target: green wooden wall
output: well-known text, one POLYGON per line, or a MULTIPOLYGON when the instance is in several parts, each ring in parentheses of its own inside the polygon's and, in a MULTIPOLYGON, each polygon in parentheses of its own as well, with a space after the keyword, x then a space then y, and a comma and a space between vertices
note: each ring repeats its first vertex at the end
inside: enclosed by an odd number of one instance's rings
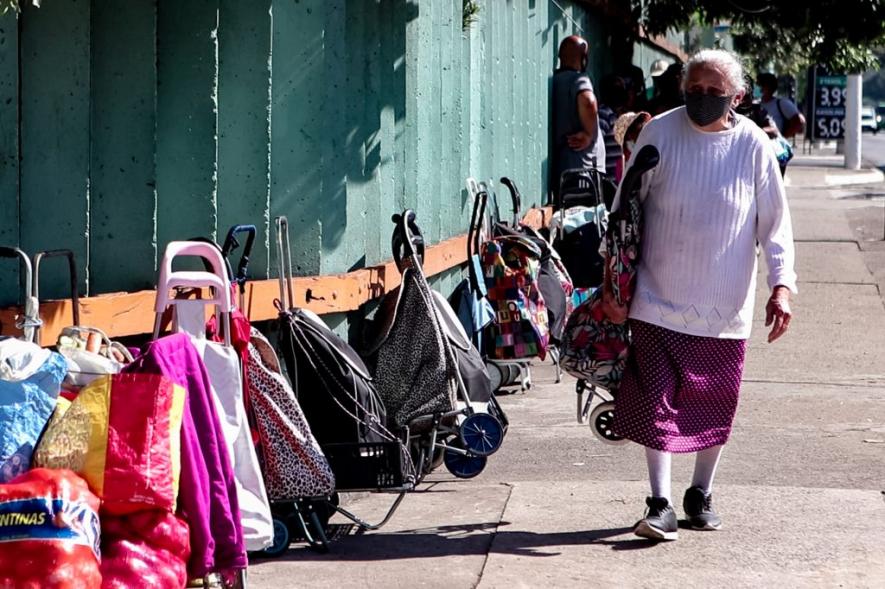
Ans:
MULTIPOLYGON (((54 0, 0 17, 0 243, 33 251, 50 248, 72 248, 79 262, 81 290, 90 294, 152 287, 158 257, 169 240, 205 236, 221 239, 233 223, 255 223, 260 231, 251 269, 254 277, 274 275, 273 237, 268 234, 274 215, 288 214, 298 274, 347 272, 389 258, 390 215, 408 206, 416 209, 425 234, 432 243, 465 231, 470 210, 463 179, 469 175, 484 179, 509 175, 517 181, 529 205, 543 202, 546 185, 549 83, 559 41, 579 24, 592 42, 591 68, 599 72, 607 62, 603 23, 566 1, 567 18, 548 0, 486 0, 477 22, 467 33, 461 30, 462 0, 54 0)), ((66 297, 66 273, 54 263, 46 268, 40 294, 66 297)), ((18 298, 18 274, 9 262, 0 274, 0 305, 18 298)), ((456 275, 440 277, 441 286, 453 286, 456 275)))

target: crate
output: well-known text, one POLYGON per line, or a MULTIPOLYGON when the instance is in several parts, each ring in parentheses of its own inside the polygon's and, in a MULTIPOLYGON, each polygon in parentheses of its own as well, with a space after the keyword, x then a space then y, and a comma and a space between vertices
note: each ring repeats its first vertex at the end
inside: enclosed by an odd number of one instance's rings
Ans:
POLYGON ((329 462, 336 479, 336 491, 344 492, 361 491, 389 491, 411 489, 415 483, 414 467, 408 452, 404 445, 397 441, 369 443, 335 443, 323 445, 322 448, 329 462))

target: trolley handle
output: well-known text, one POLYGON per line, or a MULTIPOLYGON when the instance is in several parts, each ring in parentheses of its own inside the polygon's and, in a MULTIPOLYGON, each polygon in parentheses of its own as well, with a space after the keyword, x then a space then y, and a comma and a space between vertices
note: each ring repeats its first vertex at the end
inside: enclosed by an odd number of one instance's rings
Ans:
POLYGON ((471 196, 476 197, 480 191, 480 187, 478 183, 475 178, 471 177, 467 177, 465 181, 465 185, 468 191, 471 196))
POLYGON ((509 189, 512 201, 513 214, 512 227, 518 227, 520 221, 521 205, 521 194, 513 181, 507 177, 502 177, 499 181, 509 189))
POLYGON ((283 311, 288 310, 294 307, 294 298, 292 286, 292 282, 293 278, 292 274, 291 251, 289 237, 288 219, 284 214, 275 218, 277 241, 278 276, 280 292, 280 301, 283 311))
POLYGON ((483 219, 487 204, 488 194, 485 190, 481 190, 475 196, 471 217, 471 221, 467 237, 468 257, 478 253, 480 248, 483 219))
POLYGON ((158 282, 158 292, 155 304, 156 313, 162 313, 169 304, 174 304, 174 299, 169 299, 169 289, 176 287, 211 287, 216 289, 214 296, 207 303, 211 301, 218 306, 221 313, 229 313, 231 309, 230 288, 226 285, 227 277, 226 266, 217 245, 198 241, 172 241, 167 246, 161 264, 158 282), (204 259, 212 271, 182 271, 172 272, 172 262, 176 257, 192 256, 204 259))
POLYGON ((411 259, 415 265, 419 265, 423 262, 425 251, 425 244, 423 236, 416 222, 416 214, 412 209, 407 209, 401 214, 394 214, 391 219, 397 226, 392 236, 392 251, 397 266, 402 272, 403 266, 403 261, 411 259))
POLYGON ((248 277, 248 267, 256 235, 257 235, 257 229, 255 225, 248 224, 246 225, 235 225, 229 229, 222 248, 222 255, 226 259, 241 245, 237 237, 239 234, 246 233, 246 239, 240 259, 238 263, 236 272, 231 280, 242 289, 248 277))
POLYGON ((24 270, 24 276, 22 281, 24 297, 22 302, 23 314, 16 316, 16 327, 22 330, 24 341, 36 342, 37 329, 42 323, 39 314, 39 303, 37 298, 33 296, 32 290, 33 286, 32 277, 33 273, 31 260, 24 251, 16 247, 0 246, 0 257, 10 259, 20 259, 20 265, 24 270))
MULTIPOLYGON (((203 236, 196 236, 187 239, 186 241, 193 242, 199 242, 208 244, 221 251, 221 247, 213 239, 203 236)), ((232 283, 234 279, 234 274, 228 259, 225 256, 224 261, 228 278, 232 283)), ((201 261, 205 271, 211 273, 215 271, 210 260, 201 257, 201 261)))
POLYGON ((203 301, 205 305, 214 304, 223 323, 225 344, 230 346, 230 314, 232 310, 231 291, 225 262, 217 245, 200 241, 173 241, 168 244, 160 265, 155 306, 154 339, 158 338, 162 315, 168 306, 178 304, 177 300, 169 297, 170 289, 180 287, 211 288, 213 292, 212 297, 203 301), (184 256, 192 256, 204 259, 213 271, 172 271, 173 259, 184 256))
POLYGON ((24 251, 16 247, 0 246, 0 258, 15 259, 20 259, 20 265, 24 268, 25 274, 24 279, 25 301, 32 296, 32 267, 31 260, 24 251))
POLYGON ((25 258, 26 256, 22 250, 16 247, 0 246, 0 257, 12 259, 17 258, 25 258))
POLYGON ((479 282, 480 278, 476 274, 472 258, 480 253, 481 231, 487 203, 488 193, 483 190, 479 192, 475 196, 470 228, 467 240, 468 266, 468 272, 473 290, 477 292, 481 291, 479 282))
MULTIPOLYGON (((31 293, 33 297, 39 300, 39 284, 40 266, 43 259, 48 258, 62 257, 67 258, 69 271, 70 287, 72 306, 73 322, 74 326, 79 326, 80 324, 78 279, 75 255, 70 249, 56 249, 43 251, 36 253, 33 262, 33 279, 31 293)), ((35 328, 35 341, 39 341, 39 326, 35 328)))

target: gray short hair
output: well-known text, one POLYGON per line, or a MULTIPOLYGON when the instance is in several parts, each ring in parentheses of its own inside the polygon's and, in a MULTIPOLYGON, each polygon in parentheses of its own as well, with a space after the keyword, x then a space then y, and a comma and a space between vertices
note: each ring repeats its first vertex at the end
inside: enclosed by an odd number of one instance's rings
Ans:
POLYGON ((719 49, 703 49, 691 56, 686 64, 683 80, 683 91, 688 80, 690 69, 702 65, 711 66, 721 72, 725 78, 727 94, 734 95, 745 90, 744 69, 738 56, 731 52, 719 49))

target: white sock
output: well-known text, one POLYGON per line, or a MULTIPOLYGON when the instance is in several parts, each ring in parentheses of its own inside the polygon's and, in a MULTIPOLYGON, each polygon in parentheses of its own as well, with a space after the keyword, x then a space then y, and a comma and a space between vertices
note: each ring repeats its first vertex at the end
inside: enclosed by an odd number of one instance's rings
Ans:
POLYGON ((691 486, 699 486, 708 494, 712 492, 713 481, 723 448, 723 445, 713 446, 697 453, 693 477, 691 486))
POLYGON ((646 457, 652 496, 666 498, 668 502, 672 503, 671 498, 671 453, 660 451, 646 447, 646 457))

